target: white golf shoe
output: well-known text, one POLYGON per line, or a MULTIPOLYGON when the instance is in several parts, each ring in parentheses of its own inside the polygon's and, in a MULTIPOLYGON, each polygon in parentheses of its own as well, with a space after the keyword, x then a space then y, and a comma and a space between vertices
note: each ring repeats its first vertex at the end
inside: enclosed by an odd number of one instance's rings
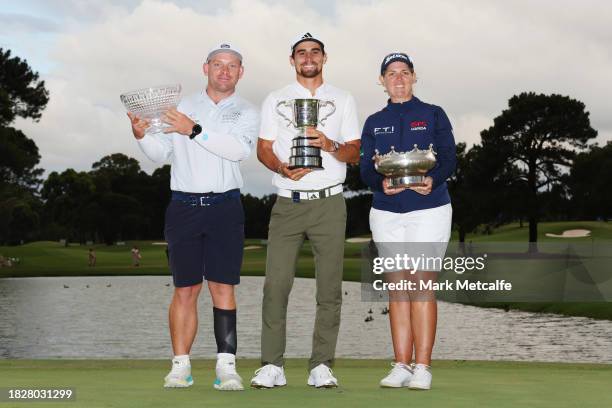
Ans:
POLYGON ((169 388, 183 388, 191 386, 194 382, 191 373, 191 365, 181 365, 177 360, 173 359, 173 366, 170 372, 164 379, 164 387, 169 388))
POLYGON ((216 378, 214 384, 215 389, 223 391, 240 391, 244 389, 241 378, 236 371, 235 359, 218 359, 215 370, 216 374, 216 378))
POLYGON ((317 388, 334 388, 338 386, 338 380, 334 377, 331 369, 327 366, 323 364, 319 364, 319 365, 311 370, 307 383, 309 386, 313 386, 317 388))
POLYGON ((281 386, 285 386, 287 383, 283 367, 279 367, 272 364, 268 364, 255 371, 255 375, 251 381, 251 387, 256 388, 272 388, 281 386))
POLYGON ((387 376, 383 378, 380 382, 380 386, 384 388, 394 388, 407 387, 409 383, 413 376, 412 367, 403 363, 393 362, 395 363, 391 363, 392 368, 389 372, 387 376))
POLYGON ((431 388, 432 376, 430 367, 424 364, 415 364, 413 370, 413 374, 411 380, 409 381, 408 388, 416 390, 428 390, 431 388))

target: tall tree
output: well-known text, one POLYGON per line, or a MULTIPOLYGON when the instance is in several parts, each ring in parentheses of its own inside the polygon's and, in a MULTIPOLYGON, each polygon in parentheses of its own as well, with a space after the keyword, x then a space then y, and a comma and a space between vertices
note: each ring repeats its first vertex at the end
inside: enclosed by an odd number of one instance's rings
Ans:
POLYGON ((503 150, 486 150, 480 145, 476 145, 467 151, 466 143, 458 143, 456 149, 457 153, 457 167, 448 184, 449 191, 453 206, 453 222, 457 226, 460 243, 465 242, 466 234, 472 232, 480 225, 491 226, 495 227, 514 218, 516 209, 515 202, 518 195, 512 182, 517 172, 514 167, 505 165, 503 158, 505 154, 503 150))
POLYGON ((52 172, 44 182, 41 194, 44 201, 44 220, 46 225, 54 224, 61 226, 65 234, 62 238, 83 242, 93 239, 96 234, 95 228, 84 214, 91 203, 95 201, 95 187, 91 176, 85 172, 77 172, 72 169, 68 169, 61 173, 52 172))
POLYGON ((590 151, 579 154, 574 161, 568 182, 571 198, 572 207, 576 212, 575 216, 582 217, 607 220, 612 218, 612 173, 610 170, 612 167, 612 142, 608 142, 604 147, 593 146, 590 151))
POLYGON ((507 166, 513 166, 518 172, 514 183, 521 183, 526 187, 524 200, 529 226, 529 242, 537 243, 537 225, 539 217, 538 193, 551 185, 559 182, 561 177, 571 164, 577 149, 585 149, 590 138, 596 137, 597 133, 590 125, 589 115, 583 103, 567 96, 538 94, 531 92, 513 96, 509 101, 509 108, 503 111, 501 115, 494 119, 494 125, 481 132, 483 149, 487 151, 502 150, 505 154, 505 162, 507 166))
MULTIPOLYGON (((91 175, 96 187, 96 195, 95 199, 101 210, 97 217, 97 229, 105 242, 110 244, 117 240, 136 239, 143 239, 150 235, 150 231, 159 228, 155 227, 151 228, 152 218, 156 212, 151 202, 152 197, 156 194, 151 192, 151 177, 141 170, 138 161, 121 153, 116 153, 104 157, 92 165, 91 175)), ((163 188, 168 189, 167 185, 163 188)))
POLYGON ((473 163, 475 159, 477 148, 473 148, 467 152, 465 143, 457 143, 456 149, 457 163, 456 170, 452 175, 448 183, 449 193, 452 199, 454 224, 458 227, 459 240, 460 244, 465 242, 466 234, 471 232, 481 223, 485 221, 482 211, 475 211, 473 206, 482 201, 477 195, 475 188, 479 186, 477 178, 475 181, 473 163))
POLYGON ((43 170, 36 168, 40 160, 40 155, 37 147, 34 141, 30 139, 20 131, 10 127, 0 127, 0 190, 7 194, 6 190, 12 187, 12 189, 24 189, 30 191, 34 191, 38 187, 43 170))
POLYGON ((41 159, 36 144, 20 131, 9 126, 17 116, 38 120, 48 101, 48 92, 45 88, 44 81, 40 81, 37 73, 32 71, 27 62, 17 57, 11 57, 11 51, 0 48, 0 242, 13 244, 32 239, 38 235, 40 204, 37 191, 43 169, 35 169, 41 159))
POLYGON ((17 57, 11 57, 11 51, 0 48, 0 126, 5 126, 13 122, 15 117, 30 118, 36 120, 40 119, 42 111, 48 102, 49 98, 49 93, 45 87, 44 81, 40 80, 37 72, 33 72, 27 62, 17 57))

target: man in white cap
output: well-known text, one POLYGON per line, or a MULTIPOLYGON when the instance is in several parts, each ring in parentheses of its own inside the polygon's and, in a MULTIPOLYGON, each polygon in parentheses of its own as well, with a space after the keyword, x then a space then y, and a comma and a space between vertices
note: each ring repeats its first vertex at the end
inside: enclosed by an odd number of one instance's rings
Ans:
POLYGON ((184 98, 177 108, 167 112, 164 121, 169 125, 162 134, 146 134, 147 121, 129 114, 134 135, 141 149, 147 157, 156 162, 171 160, 171 181, 172 199, 166 211, 165 236, 168 243, 169 261, 175 288, 169 312, 170 331, 174 356, 170 373, 165 378, 164 387, 187 387, 193 384, 189 355, 198 327, 197 302, 204 278, 212 298, 217 355, 215 388, 221 390, 243 390, 242 381, 235 368, 235 358, 237 347, 235 285, 239 283, 244 241, 244 217, 239 190, 243 184, 238 162, 247 158, 255 144, 259 123, 259 116, 255 107, 235 94, 236 84, 243 75, 242 54, 233 45, 222 43, 210 50, 203 66, 204 75, 208 78, 205 90, 184 98))
MULTIPOLYGON (((309 363, 310 374, 306 384, 319 388, 337 387, 338 382, 331 371, 339 329, 342 298, 342 282, 346 213, 342 184, 346 175, 346 163, 359 162, 360 132, 354 99, 349 93, 323 82, 323 67, 327 59, 323 42, 313 33, 303 33, 292 42, 289 61, 296 71, 296 82, 271 93, 262 104, 262 119, 257 150, 259 160, 269 169, 276 173, 272 179, 279 195, 272 210, 269 229, 263 302, 262 309, 261 366, 250 384, 256 388, 271 388, 287 384, 283 369, 286 340, 286 322, 287 304, 295 273, 296 260, 305 237, 310 241, 316 263, 316 313, 312 353, 309 363), (320 147, 323 169, 296 168, 290 169, 287 162, 291 154, 292 140, 296 135, 296 130, 285 125, 275 109, 279 101, 309 98, 332 101, 336 109, 323 125, 306 129, 306 135, 310 138, 310 145, 320 147)), ((322 110, 319 117, 328 113, 322 110)))

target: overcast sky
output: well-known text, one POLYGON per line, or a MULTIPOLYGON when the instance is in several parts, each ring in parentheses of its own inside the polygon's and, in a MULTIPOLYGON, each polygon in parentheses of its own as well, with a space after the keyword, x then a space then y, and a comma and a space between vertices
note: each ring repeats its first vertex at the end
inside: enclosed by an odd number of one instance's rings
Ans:
MULTIPOLYGON (((41 166, 48 171, 67 169, 89 170, 92 163, 105 155, 119 151, 138 159, 148 173, 158 166, 147 159, 136 146, 119 95, 124 91, 166 83, 182 83, 185 94, 198 91, 206 85, 200 67, 209 47, 221 41, 234 42, 244 51, 245 74, 238 86, 238 93, 259 106, 268 92, 295 80, 288 59, 290 42, 299 32, 310 31, 325 41, 328 60, 324 70, 325 81, 350 91, 357 100, 360 123, 387 103, 377 79, 381 58, 391 51, 404 51, 413 57, 418 78, 415 94, 422 100, 444 107, 453 124, 457 142, 478 143, 480 130, 489 127, 512 95, 525 91, 566 94, 585 103, 600 144, 612 139, 612 116, 610 111, 612 91, 612 4, 606 1, 391 1, 307 1, 240 0, 216 2, 191 0, 183 1, 138 0, 118 1, 78 0, 22 0, 18 2, 0 1, 0 46, 27 60, 45 81, 52 97, 39 123, 19 119, 15 124, 37 143, 42 157, 41 166)), ((244 191, 259 195, 272 192, 271 173, 257 162, 254 153, 243 165, 244 191)))

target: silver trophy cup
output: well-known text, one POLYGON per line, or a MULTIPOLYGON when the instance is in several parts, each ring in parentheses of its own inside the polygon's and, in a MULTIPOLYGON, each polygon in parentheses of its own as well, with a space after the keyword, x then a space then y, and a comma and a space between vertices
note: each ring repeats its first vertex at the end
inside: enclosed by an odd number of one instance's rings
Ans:
POLYGON ((426 173, 435 166, 436 162, 435 152, 431 143, 428 149, 419 150, 416 143, 411 151, 403 152, 396 152, 393 145, 391 151, 381 156, 378 150, 375 150, 376 155, 372 158, 374 161, 376 170, 390 179, 389 183, 389 187, 404 187, 423 186, 426 173))
POLYGON ((119 96, 127 110, 140 118, 148 120, 150 124, 145 133, 160 133, 167 125, 163 123, 162 119, 163 113, 172 108, 176 108, 180 100, 181 84, 176 84, 172 85, 166 85, 151 87, 125 93, 119 96))
POLYGON ((291 125, 298 130, 296 137, 292 139, 291 155, 289 159, 289 169, 304 168, 319 169, 323 169, 322 162, 321 151, 319 147, 310 146, 308 141, 313 138, 305 136, 305 129, 308 127, 315 127, 319 124, 323 126, 326 119, 334 113, 336 108, 333 102, 315 99, 294 99, 279 102, 276 107, 276 112, 284 119, 288 122, 287 126, 291 125), (292 108, 292 120, 282 113, 280 109, 282 106, 292 108), (320 109, 331 105, 332 110, 324 117, 319 119, 320 109))

